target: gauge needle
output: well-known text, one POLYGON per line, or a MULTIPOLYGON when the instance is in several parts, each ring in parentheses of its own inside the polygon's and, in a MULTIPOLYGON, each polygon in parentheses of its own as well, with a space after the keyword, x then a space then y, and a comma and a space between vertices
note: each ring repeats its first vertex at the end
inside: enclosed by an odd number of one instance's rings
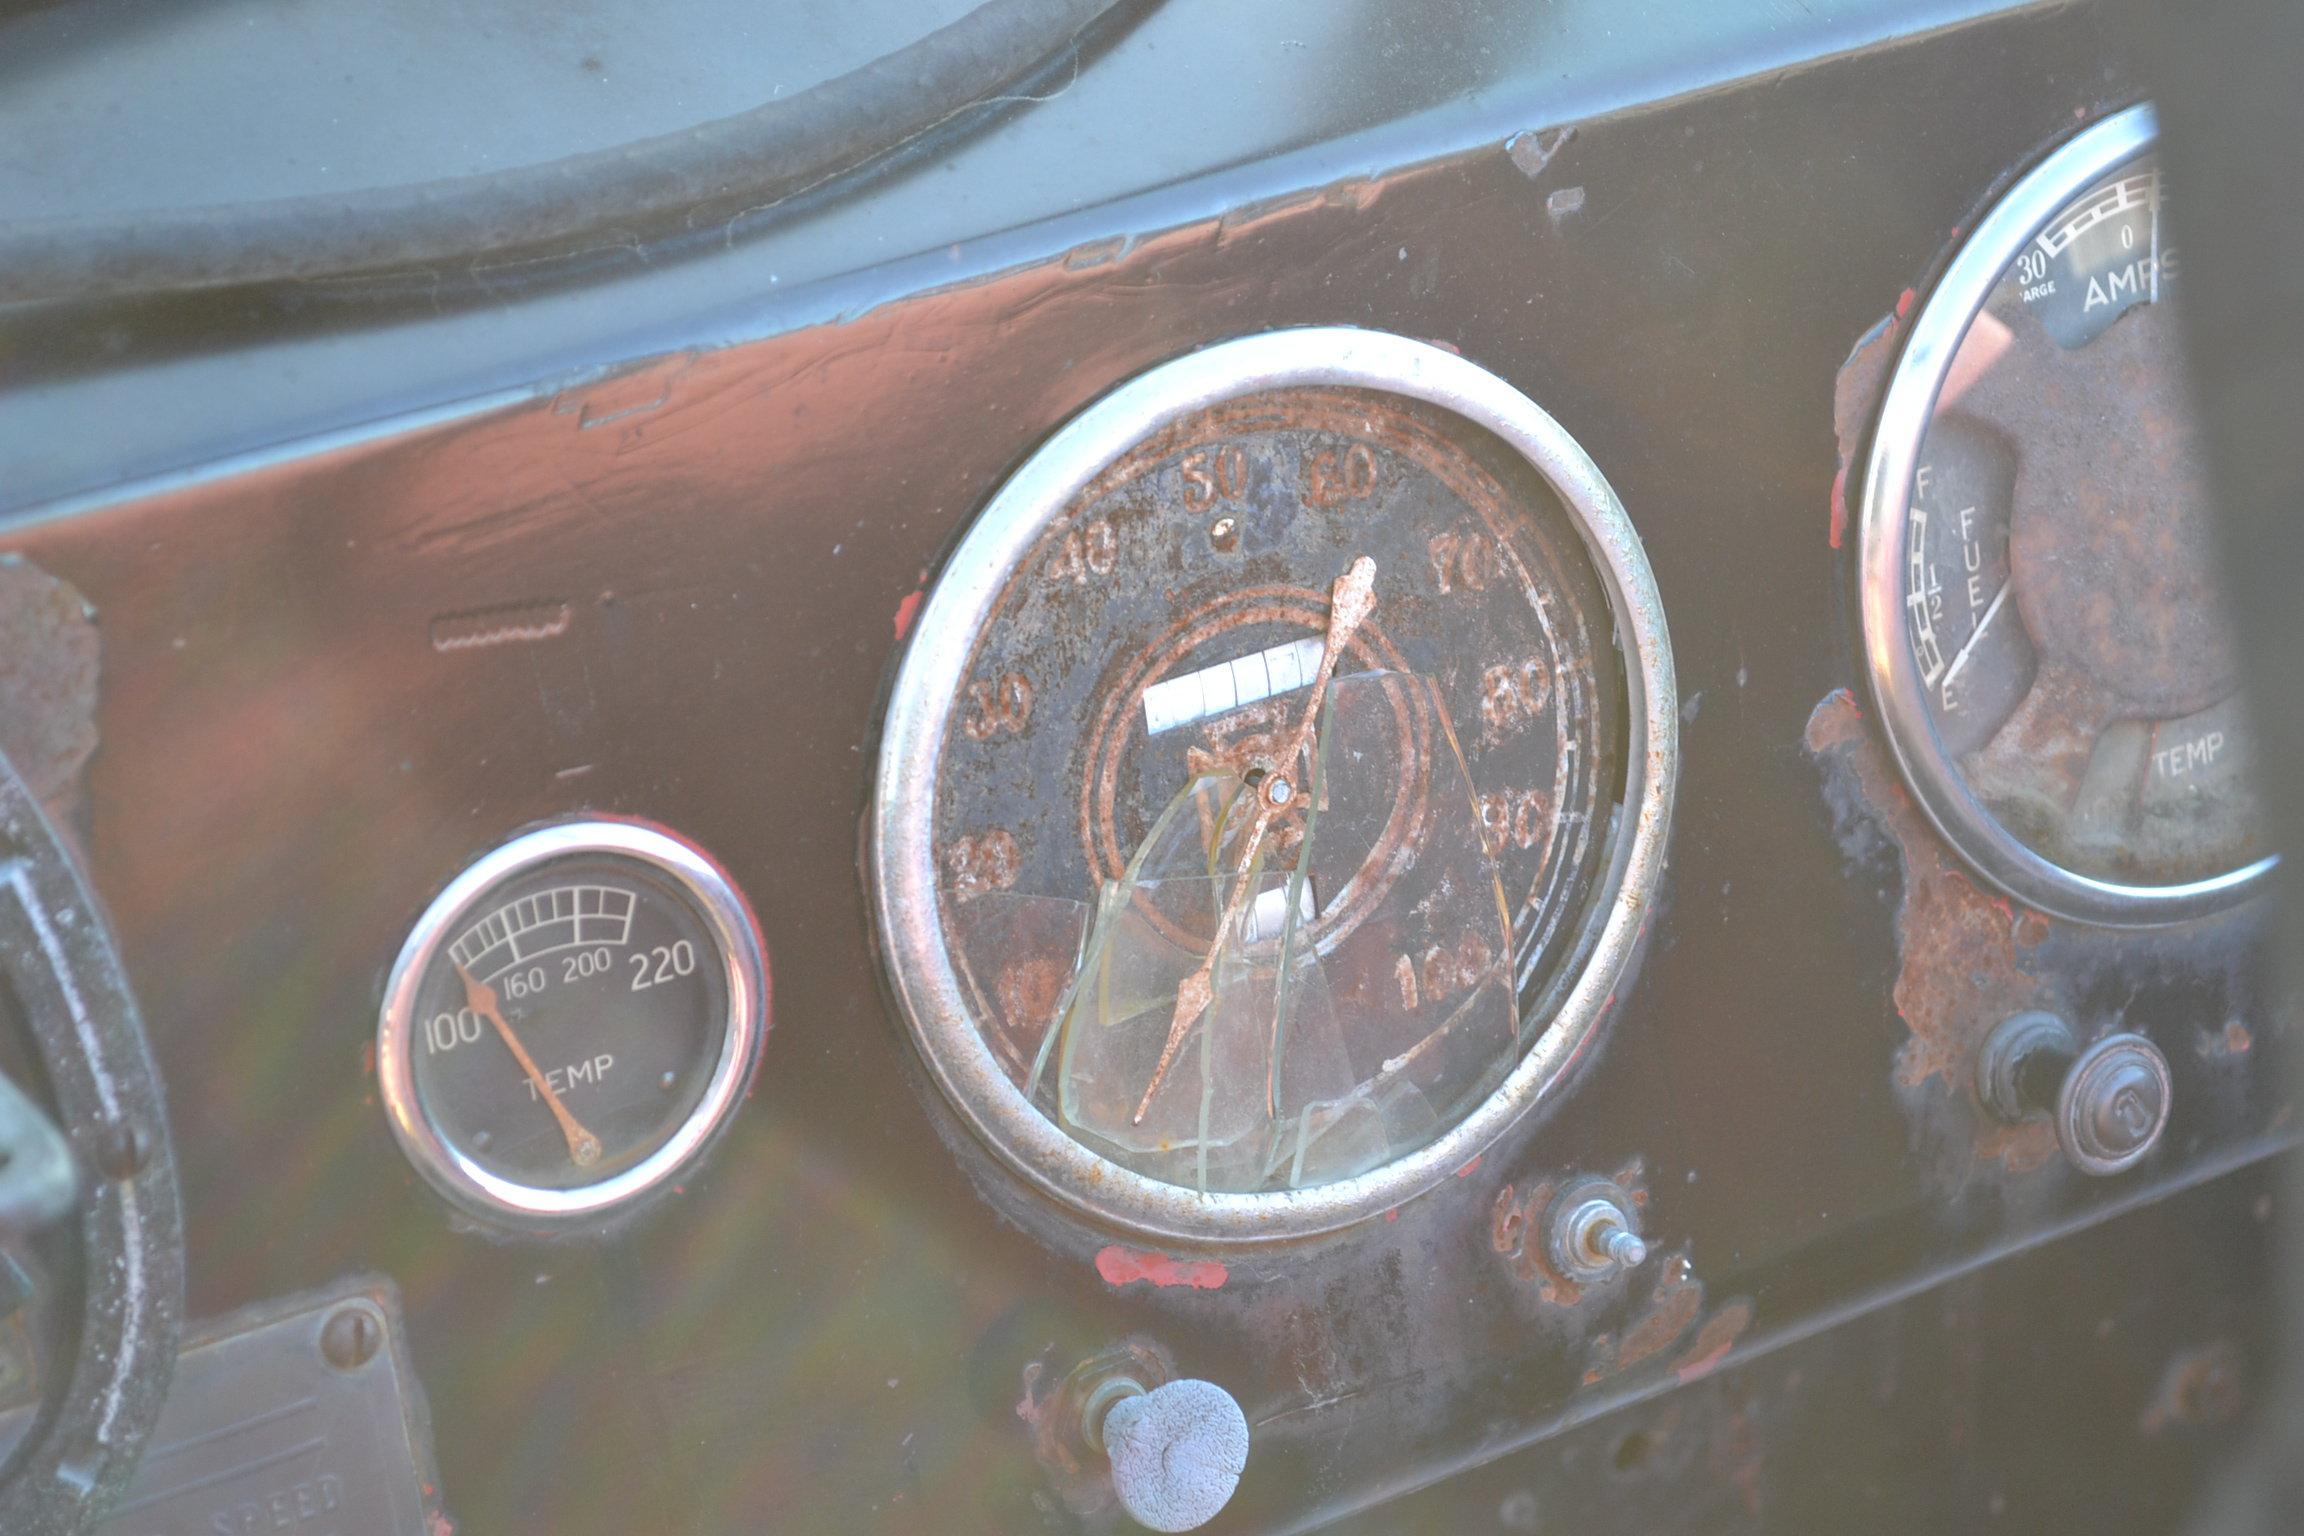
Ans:
POLYGON ((1937 685, 1940 695, 1946 695, 1957 676, 1974 651, 1989 626, 2000 610, 2012 586, 2012 582, 2004 581, 1967 640, 1955 655, 1937 685))
POLYGON ((467 1006, 491 1023, 528 1078, 533 1089, 553 1113, 566 1140, 572 1161, 581 1168, 597 1162, 603 1150, 599 1139, 581 1125, 570 1112, 504 1018, 494 990, 459 963, 455 967, 464 984, 467 1006))
POLYGON ((1258 785, 1258 807, 1242 844, 1236 883, 1221 914, 1209 952, 1195 971, 1179 984, 1169 1032, 1156 1066, 1131 1123, 1141 1125, 1189 1030, 1212 1002, 1212 971, 1224 939, 1240 918, 1250 894, 1247 876, 1266 834, 1281 809, 1293 799, 1296 788, 1284 775, 1293 771, 1312 736, 1324 696, 1347 644, 1373 609, 1374 561, 1361 555, 1334 584, 1322 658, 1297 727, 1276 760, 1282 766, 1258 785))

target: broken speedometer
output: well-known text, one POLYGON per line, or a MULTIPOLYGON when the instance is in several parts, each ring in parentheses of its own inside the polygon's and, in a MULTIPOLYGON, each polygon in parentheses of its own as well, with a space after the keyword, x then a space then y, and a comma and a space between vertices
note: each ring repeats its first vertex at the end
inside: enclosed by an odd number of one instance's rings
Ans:
POLYGON ((1289 331, 1224 344, 1151 371, 1082 414, 1017 472, 962 541, 924 606, 894 687, 877 782, 871 870, 896 993, 932 1073, 966 1121, 1022 1175, 1085 1211, 1143 1229, 1210 1240, 1324 1230, 1387 1208, 1469 1162, 1581 1056, 1631 953, 1660 863, 1676 758, 1676 703, 1664 624, 1637 536, 1594 465, 1546 414, 1493 376, 1440 349, 1371 332, 1289 331))
POLYGON ((1891 739, 1918 798, 1940 828, 1981 873, 2021 900, 2074 919, 2118 924, 2175 921, 2255 891, 2272 865, 2252 776, 2253 738, 2217 572, 2200 437, 2184 382, 2173 311, 2182 266, 2168 239, 2151 109, 2139 106, 2081 133, 2017 183, 1979 225, 1916 320, 1889 383, 1867 473, 1862 536, 1863 619, 1874 686, 1891 739))

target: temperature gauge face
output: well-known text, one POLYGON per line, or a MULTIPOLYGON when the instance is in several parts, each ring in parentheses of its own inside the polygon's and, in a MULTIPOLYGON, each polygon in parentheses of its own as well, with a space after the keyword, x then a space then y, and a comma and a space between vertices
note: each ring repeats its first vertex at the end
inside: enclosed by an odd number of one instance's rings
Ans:
POLYGON ((2252 777, 2252 738, 2217 574, 2199 433, 2186 392, 2172 302, 2182 287, 2180 258, 2168 241, 2149 110, 2139 108, 2083 134, 2022 181, 1980 226, 1916 322, 1883 406, 1864 509, 1865 619, 1884 718, 1921 803, 1981 872, 2024 900, 2074 918, 2117 923, 2175 920, 2246 894, 2269 865, 2252 777))
POLYGON ((893 692, 874 810, 876 900, 899 997, 930 1066, 963 1113, 1029 1178, 1105 1220, 1207 1240, 1312 1231, 1381 1211, 1461 1167, 1557 1082, 1592 1037, 1629 955, 1668 824, 1677 716, 1663 624, 1637 537, 1594 465, 1546 414, 1494 376, 1435 347, 1365 332, 1315 329, 1248 338, 1182 358, 1121 388, 1042 448, 977 521, 928 599, 893 692))
POLYGON ((380 1070, 396 1130, 420 1169, 458 1200, 496 1213, 538 1220, 595 1213, 653 1189, 695 1157, 735 1103, 764 1029, 765 971, 750 914, 718 869, 696 849, 651 827, 598 821, 561 825, 528 834, 479 862, 440 895, 412 935, 391 978, 381 1029, 380 1070))

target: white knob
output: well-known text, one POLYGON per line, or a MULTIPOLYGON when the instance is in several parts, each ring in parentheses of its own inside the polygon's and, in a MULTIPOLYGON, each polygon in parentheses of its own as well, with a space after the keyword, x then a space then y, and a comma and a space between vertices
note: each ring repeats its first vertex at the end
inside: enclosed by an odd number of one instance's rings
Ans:
POLYGON ((1250 1431, 1243 1411, 1229 1393, 1207 1380, 1175 1380, 1147 1393, 1123 1398, 1104 1415, 1101 1432, 1120 1503, 1139 1524, 1155 1532, 1178 1533, 1194 1530, 1215 1517, 1230 1500, 1246 1463, 1250 1431))

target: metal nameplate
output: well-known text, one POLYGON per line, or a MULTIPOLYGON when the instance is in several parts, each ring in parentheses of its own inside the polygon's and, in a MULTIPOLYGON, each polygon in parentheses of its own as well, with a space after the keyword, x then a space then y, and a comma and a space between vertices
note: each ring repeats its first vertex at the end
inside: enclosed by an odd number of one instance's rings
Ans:
POLYGON ((405 1352, 396 1289, 380 1277, 365 1277, 259 1306, 197 1327, 182 1353, 149 1447, 117 1504, 96 1529, 106 1536, 427 1536, 441 1528, 428 1418, 405 1352))

